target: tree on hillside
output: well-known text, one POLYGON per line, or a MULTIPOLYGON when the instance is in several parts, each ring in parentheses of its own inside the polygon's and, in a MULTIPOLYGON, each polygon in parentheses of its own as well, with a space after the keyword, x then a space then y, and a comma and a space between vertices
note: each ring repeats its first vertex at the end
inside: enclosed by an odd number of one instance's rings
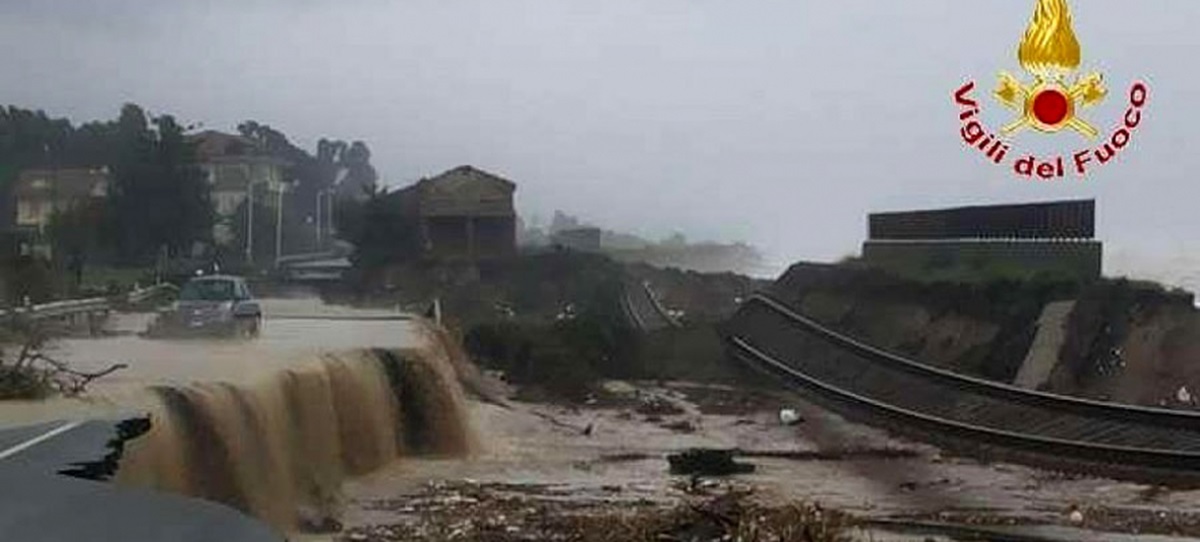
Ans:
POLYGON ((381 191, 373 191, 363 200, 345 199, 340 201, 337 214, 339 231, 343 238, 355 245, 354 263, 358 268, 377 269, 392 264, 411 261, 419 255, 421 249, 417 223, 412 218, 402 213, 400 208, 381 191))
POLYGON ((370 162, 371 153, 366 143, 358 141, 348 144, 342 140, 323 138, 319 140, 314 153, 310 153, 292 144, 283 133, 265 124, 250 120, 239 124, 238 129, 240 134, 259 143, 268 154, 288 161, 290 165, 287 176, 292 185, 285 197, 284 238, 287 251, 315 249, 315 244, 307 247, 295 240, 315 240, 318 217, 323 224, 323 230, 328 227, 327 216, 332 206, 336 221, 343 205, 329 202, 330 194, 336 192, 336 199, 368 199, 377 186, 378 174, 370 162))
POLYGON ((365 199, 374 193, 378 177, 376 170, 370 163, 371 152, 365 143, 361 141, 356 141, 343 151, 339 163, 346 173, 337 189, 338 198, 365 199))
POLYGON ((202 171, 197 167, 194 148, 184 140, 182 127, 168 114, 150 120, 141 108, 132 103, 123 107, 116 126, 115 149, 112 165, 114 184, 111 197, 116 249, 125 261, 149 261, 164 247, 174 256, 186 256, 195 241, 207 240, 211 233, 212 213, 208 189, 202 171))
POLYGON ((81 284, 84 267, 106 252, 106 234, 111 222, 106 201, 89 201, 81 205, 55 214, 51 219, 48 229, 54 254, 60 266, 69 273, 69 286, 75 291, 81 284))

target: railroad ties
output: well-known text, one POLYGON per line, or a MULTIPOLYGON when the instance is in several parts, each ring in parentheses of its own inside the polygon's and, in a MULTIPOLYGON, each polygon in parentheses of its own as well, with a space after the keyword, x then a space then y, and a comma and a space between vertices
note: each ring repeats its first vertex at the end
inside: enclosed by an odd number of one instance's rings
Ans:
POLYGON ((1108 403, 1036 392, 945 371, 886 352, 826 328, 770 296, 758 294, 745 303, 725 329, 725 340, 732 357, 776 376, 804 392, 824 406, 855 419, 950 448, 959 452, 1090 473, 1102 472, 1111 476, 1178 485, 1200 486, 1200 414, 1189 412, 1108 403))

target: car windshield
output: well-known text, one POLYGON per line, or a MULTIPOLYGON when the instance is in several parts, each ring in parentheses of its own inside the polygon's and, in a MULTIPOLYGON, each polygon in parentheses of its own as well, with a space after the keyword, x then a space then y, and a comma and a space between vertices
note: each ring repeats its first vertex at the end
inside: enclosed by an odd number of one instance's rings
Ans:
POLYGON ((226 280, 204 280, 200 281, 193 281, 186 284, 180 292, 179 299, 185 301, 226 301, 234 299, 234 282, 226 280))

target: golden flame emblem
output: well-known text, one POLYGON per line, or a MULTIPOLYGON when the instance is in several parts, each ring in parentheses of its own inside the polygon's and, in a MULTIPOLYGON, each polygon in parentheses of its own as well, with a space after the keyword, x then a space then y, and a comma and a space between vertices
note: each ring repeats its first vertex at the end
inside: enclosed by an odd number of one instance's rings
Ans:
POLYGON ((1081 48, 1072 26, 1072 16, 1067 0, 1038 0, 1031 22, 1018 48, 1017 55, 1022 68, 1035 78, 1032 85, 1026 85, 1010 74, 1001 71, 994 95, 1001 103, 1020 113, 1021 117, 1001 129, 1004 134, 1011 134, 1027 127, 1051 134, 1068 127, 1089 138, 1097 137, 1099 131, 1076 115, 1077 109, 1087 108, 1101 102, 1107 94, 1101 74, 1095 73, 1075 78, 1074 74, 1081 62, 1081 48))

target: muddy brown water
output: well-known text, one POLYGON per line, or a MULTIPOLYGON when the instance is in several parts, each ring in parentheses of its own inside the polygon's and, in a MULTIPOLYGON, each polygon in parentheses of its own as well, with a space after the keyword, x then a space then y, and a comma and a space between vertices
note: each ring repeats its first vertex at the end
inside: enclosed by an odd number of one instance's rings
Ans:
POLYGON ((153 423, 150 432, 128 444, 116 482, 170 491, 225 503, 290 531, 299 521, 338 516, 342 483, 351 476, 360 476, 411 454, 450 456, 466 454, 474 445, 462 390, 450 359, 455 350, 437 344, 439 338, 417 321, 323 319, 312 316, 380 316, 370 312, 331 309, 308 300, 267 300, 267 318, 258 340, 149 340, 136 335, 149 321, 150 315, 117 315, 112 324, 113 336, 96 339, 68 339, 55 342, 48 353, 81 369, 93 369, 120 361, 130 368, 94 384, 85 398, 0 404, 0 424, 11 425, 48 420, 148 413, 153 423))

